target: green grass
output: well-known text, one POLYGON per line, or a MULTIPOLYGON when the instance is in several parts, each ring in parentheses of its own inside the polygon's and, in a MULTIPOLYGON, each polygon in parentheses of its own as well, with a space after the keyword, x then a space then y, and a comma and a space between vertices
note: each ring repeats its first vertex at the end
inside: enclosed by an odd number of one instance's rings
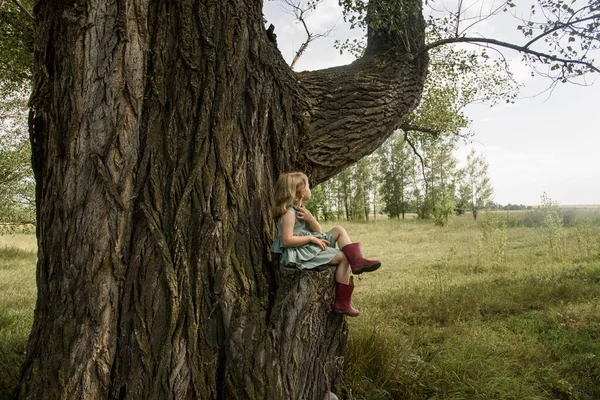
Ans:
MULTIPOLYGON (((455 218, 444 229, 416 219, 371 221, 367 223, 323 223, 326 230, 337 224, 345 226, 354 241, 361 241, 365 256, 382 259, 383 267, 375 273, 358 275, 353 303, 363 314, 350 320, 350 335, 346 358, 343 391, 348 399, 600 399, 600 220, 594 218, 596 210, 578 210, 574 220, 584 217, 592 223, 562 228, 552 252, 545 228, 527 227, 515 222, 524 212, 482 214, 477 222, 468 215, 455 218)), ((32 319, 35 300, 35 237, 31 235, 0 236, 0 398, 5 398, 15 387, 32 319)))
POLYGON ((18 379, 19 369, 24 359, 27 338, 32 325, 36 296, 35 272, 36 254, 36 243, 34 235, 18 234, 0 236, 0 399, 8 398, 15 388, 18 379))
MULTIPOLYGON (((423 221, 379 221, 375 223, 343 223, 353 240, 362 242, 365 256, 382 259, 383 267, 375 273, 360 275, 352 302, 363 314, 351 320, 343 390, 348 398, 361 399, 600 399, 600 227, 593 225, 583 232, 574 227, 562 228, 560 242, 551 254, 544 228, 506 227, 492 214, 482 215, 476 223, 470 216, 456 217, 448 227, 440 228, 423 221)), ((328 229, 339 223, 328 223, 323 227, 328 229)))

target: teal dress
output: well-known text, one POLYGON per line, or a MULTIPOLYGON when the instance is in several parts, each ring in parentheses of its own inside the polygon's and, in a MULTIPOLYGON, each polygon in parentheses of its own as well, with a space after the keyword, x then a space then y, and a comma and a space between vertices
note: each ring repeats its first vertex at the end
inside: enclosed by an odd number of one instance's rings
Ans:
MULTIPOLYGON (((311 243, 295 247, 287 247, 283 246, 282 237, 282 226, 280 221, 277 222, 278 235, 271 248, 272 253, 280 254, 280 263, 283 265, 300 269, 311 269, 328 264, 337 254, 341 250, 335 249, 335 238, 331 232, 325 232, 322 234, 310 231, 310 227, 309 222, 296 218, 293 233, 294 236, 315 236, 319 238, 327 240, 330 246, 323 250, 318 245, 311 243)), ((288 209, 295 213, 298 209, 290 206, 288 209)))

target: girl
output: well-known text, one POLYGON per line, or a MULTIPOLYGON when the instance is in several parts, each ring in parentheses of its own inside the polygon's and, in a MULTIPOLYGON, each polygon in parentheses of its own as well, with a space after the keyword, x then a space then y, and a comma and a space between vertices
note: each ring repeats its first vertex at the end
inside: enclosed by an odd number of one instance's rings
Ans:
POLYGON ((352 243, 344 228, 337 226, 330 231, 323 233, 321 227, 309 210, 304 207, 303 203, 311 198, 311 193, 307 176, 300 172, 292 172, 280 176, 275 186, 275 206, 273 211, 274 217, 277 221, 278 235, 272 246, 271 251, 280 255, 280 264, 300 269, 315 269, 320 270, 328 264, 336 267, 335 277, 336 283, 336 295, 334 307, 335 312, 351 316, 358 316, 360 312, 351 306, 350 301, 354 286, 351 282, 350 273, 357 274, 378 269, 381 264, 378 260, 368 260, 362 257, 359 243, 352 243), (341 251, 335 248, 336 241, 341 251))

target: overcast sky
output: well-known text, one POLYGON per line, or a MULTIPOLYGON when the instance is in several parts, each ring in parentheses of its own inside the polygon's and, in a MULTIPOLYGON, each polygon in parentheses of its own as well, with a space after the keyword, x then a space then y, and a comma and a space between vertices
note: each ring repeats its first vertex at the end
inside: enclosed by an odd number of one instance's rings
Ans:
MULTIPOLYGON (((465 112, 472 121, 471 129, 475 134, 472 144, 463 146, 456 154, 460 161, 464 159, 472 146, 487 159, 496 202, 503 204, 513 203, 531 205, 539 204, 541 195, 546 192, 551 199, 563 205, 588 204, 600 204, 600 83, 586 87, 565 84, 557 86, 550 96, 546 94, 533 97, 548 87, 549 81, 538 77, 532 78, 527 67, 520 63, 520 56, 516 53, 506 52, 517 80, 524 85, 515 104, 508 105, 502 104, 492 107, 488 105, 469 105, 465 112)), ((347 64, 354 60, 350 54, 341 55, 333 46, 335 39, 343 40, 348 37, 359 37, 363 34, 355 30, 350 31, 344 22, 337 0, 325 0, 307 21, 312 31, 316 33, 335 27, 331 35, 313 42, 297 64, 295 71, 312 70, 347 64)), ((274 23, 279 47, 286 60, 290 63, 299 46, 305 39, 304 29, 283 9, 281 0, 264 0, 264 14, 268 24, 274 23)), ((514 27, 516 23, 507 15, 486 20, 477 30, 484 35, 504 40, 517 40, 521 38, 514 27)))

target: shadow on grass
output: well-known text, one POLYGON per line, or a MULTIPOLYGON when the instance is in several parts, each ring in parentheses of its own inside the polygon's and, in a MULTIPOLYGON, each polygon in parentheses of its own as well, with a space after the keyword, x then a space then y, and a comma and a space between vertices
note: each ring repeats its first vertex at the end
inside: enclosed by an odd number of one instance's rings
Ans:
POLYGON ((12 247, 0 247, 0 399, 8 399, 12 397, 16 388, 20 372, 20 368, 25 358, 26 344, 31 327, 35 302, 35 267, 37 255, 34 251, 28 251, 12 247))
POLYGON ((31 262, 35 263, 37 256, 36 252, 32 251, 27 251, 14 247, 0 247, 0 270, 8 270, 13 269, 20 268, 23 262, 31 262))
POLYGON ((0 331, 2 339, 0 342, 0 399, 9 399, 13 397, 18 381, 20 372, 20 368, 25 359, 25 354, 27 339, 27 335, 22 328, 22 322, 17 314, 13 313, 9 310, 0 310, 0 331))

